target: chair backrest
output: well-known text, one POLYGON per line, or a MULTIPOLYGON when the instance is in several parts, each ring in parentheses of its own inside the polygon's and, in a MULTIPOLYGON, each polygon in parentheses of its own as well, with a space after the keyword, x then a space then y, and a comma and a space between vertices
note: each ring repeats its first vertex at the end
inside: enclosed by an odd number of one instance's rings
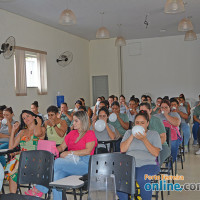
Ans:
POLYGON ((88 181, 88 187, 90 191, 90 189, 91 179, 96 180, 96 183, 92 182, 92 184, 96 184, 98 188, 98 179, 103 175, 109 175, 114 174, 115 176, 116 190, 130 194, 133 196, 135 192, 135 158, 131 156, 125 154, 117 153, 107 153, 105 154, 99 154, 91 156, 89 164, 88 181))
POLYGON ((9 193, 11 194, 4 194, 0 195, 0 199, 3 200, 43 200, 41 198, 33 196, 23 195, 19 194, 15 194, 9 193))
POLYGON ((170 149, 171 149, 171 129, 169 127, 165 127, 166 131, 166 141, 170 149))
POLYGON ((18 186, 21 184, 39 184, 44 186, 49 187, 49 183, 53 181, 53 175, 54 159, 54 155, 51 153, 47 151, 41 150, 34 150, 32 151, 23 151, 20 156, 18 171, 18 186))

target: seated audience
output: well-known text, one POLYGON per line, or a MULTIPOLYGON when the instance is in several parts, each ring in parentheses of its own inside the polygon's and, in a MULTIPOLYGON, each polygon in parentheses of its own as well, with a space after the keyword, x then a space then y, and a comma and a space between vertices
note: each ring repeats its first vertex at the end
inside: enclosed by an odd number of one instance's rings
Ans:
POLYGON ((74 112, 78 111, 78 109, 81 105, 82 107, 82 101, 81 100, 77 100, 75 103, 75 107, 73 111, 74 112))
POLYGON ((151 115, 153 115, 159 113, 160 113, 160 107, 162 100, 161 96, 160 98, 159 96, 156 101, 156 103, 155 107, 152 107, 152 111, 151 115))
POLYGON ((1 121, 4 117, 3 116, 3 111, 6 107, 7 106, 4 105, 0 106, 0 123, 1 121))
POLYGON ((141 102, 145 102, 148 101, 147 96, 148 95, 142 95, 141 98, 141 102))
MULTIPOLYGON (((118 102, 114 101, 112 104, 112 112, 116 114, 117 116, 117 120, 114 122, 109 121, 109 122, 116 130, 116 132, 117 130, 122 137, 125 133, 127 129, 128 131, 129 127, 129 120, 127 114, 120 113, 120 106, 118 102)), ((120 142, 122 141, 118 140, 120 141, 116 142, 116 150, 117 152, 120 151, 120 142)))
MULTIPOLYGON (((105 121, 106 127, 102 132, 97 131, 95 128, 95 124, 97 120, 95 120, 92 122, 92 126, 90 127, 91 128, 89 129, 94 131, 98 141, 105 141, 114 140, 116 136, 115 129, 112 125, 108 123, 109 112, 107 108, 106 107, 102 107, 99 111, 98 116, 99 120, 101 120, 105 121)), ((105 145, 101 144, 100 145, 99 143, 98 148, 105 148, 105 145)), ((108 151, 109 149, 109 144, 108 146, 108 151)))
POLYGON ((42 117, 44 119, 43 115, 41 113, 40 114, 38 110, 39 108, 38 101, 34 101, 31 105, 31 111, 35 114, 42 117))
POLYGON ((166 130, 164 125, 161 119, 158 118, 151 114, 152 112, 152 110, 149 103, 145 102, 140 104, 140 110, 146 111, 149 117, 149 123, 148 130, 150 130, 155 131, 159 133, 161 139, 162 149, 160 152, 160 167, 164 161, 171 155, 171 150, 168 146, 168 145, 166 141, 166 130))
POLYGON ((115 127, 123 137, 124 133, 125 135, 126 130, 128 130, 129 126, 129 122, 127 114, 120 113, 120 106, 118 102, 114 101, 112 104, 112 112, 116 114, 117 116, 117 120, 114 122, 110 122, 109 120, 109 123, 115 127))
POLYGON ((114 101, 114 97, 116 96, 112 95, 108 97, 109 107, 109 112, 112 112, 112 104, 114 101))
POLYGON ((160 114, 156 114, 155 116, 160 118, 163 122, 165 127, 169 127, 171 131, 171 154, 173 158, 173 162, 176 160, 179 146, 181 144, 182 140, 179 130, 179 126, 181 122, 181 119, 178 113, 170 111, 170 105, 171 107, 169 100, 165 99, 161 102, 161 112, 160 114))
POLYGON ((125 100, 125 96, 124 95, 120 95, 119 101, 120 107, 120 113, 126 113, 126 108, 127 104, 125 100))
POLYGON ((68 127, 69 127, 73 118, 72 110, 71 112, 67 110, 69 109, 68 108, 67 103, 63 102, 65 103, 62 103, 60 109, 60 113, 58 114, 58 118, 59 118, 66 121, 68 127))
POLYGON ((53 106, 48 107, 47 111, 48 115, 48 120, 45 121, 44 125, 46 129, 46 133, 48 138, 48 140, 55 141, 57 145, 62 143, 66 134, 68 126, 67 125, 66 121, 61 119, 57 117, 58 115, 58 108, 56 106, 52 105, 53 106))
MULTIPOLYGON (((93 112, 90 107, 85 105, 85 101, 84 98, 83 98, 78 99, 82 102, 82 106, 85 106, 87 112, 89 117, 91 118, 93 113, 93 112)), ((102 100, 102 97, 101 98, 102 100)), ((105 98, 104 99, 105 101, 105 98)))
POLYGON ((186 122, 187 118, 188 120, 188 115, 185 107, 182 105, 179 106, 179 103, 177 99, 176 98, 172 98, 170 99, 171 107, 172 112, 176 112, 180 115, 181 119, 181 123, 180 126, 182 133, 183 131, 184 141, 185 151, 187 154, 188 150, 188 144, 190 137, 190 128, 188 124, 186 122))
POLYGON ((102 101, 101 98, 102 97, 98 97, 96 101, 96 103, 94 107, 93 114, 94 115, 98 115, 99 107, 100 102, 102 101))
MULTIPOLYGON (((9 108, 5 108, 3 111, 3 118, 1 122, 0 133, 0 149, 8 149, 10 135, 12 130, 12 127, 15 122, 15 120, 13 120, 13 118, 14 114, 12 109, 10 106, 9 108)), ((0 162, 4 167, 6 163, 6 161, 4 156, 0 156, 0 162)))
MULTIPOLYGON (((141 111, 136 115, 135 120, 135 125, 137 125, 142 126, 145 130, 144 134, 138 132, 134 137, 131 130, 127 130, 123 138, 120 146, 121 152, 126 152, 126 154, 130 155, 134 157, 135 157, 136 162, 136 166, 135 177, 140 187, 140 190, 141 198, 147 200, 151 200, 152 196, 152 191, 145 191, 144 187, 146 183, 151 183, 151 181, 147 179, 145 181, 144 176, 146 174, 153 176, 158 174, 160 169, 156 162, 156 158, 158 157, 159 153, 162 148, 160 136, 159 135, 156 131, 148 130, 149 121, 149 117, 146 111, 141 111)), ((124 193, 120 193, 118 192, 119 199, 128 200, 128 196, 124 193)))
POLYGON ((129 106, 126 105, 125 108, 126 106, 126 113, 128 117, 129 121, 130 123, 131 121, 131 126, 133 124, 135 117, 137 113, 137 109, 136 111, 137 107, 137 104, 135 99, 131 98, 129 101, 129 106))
POLYGON ((118 101, 118 97, 116 96, 114 96, 114 101, 118 101))
MULTIPOLYGON (((42 119, 41 117, 36 115, 32 112, 27 110, 23 110, 20 116, 21 124, 21 126, 17 121, 13 126, 9 142, 9 149, 12 149, 16 147, 20 144, 21 150, 26 151, 32 150, 36 150, 37 148, 37 144, 39 139, 44 139, 45 135, 45 129, 42 125, 42 119), (17 135, 15 138, 16 133, 19 129, 19 125, 20 127, 20 131, 17 135)), ((7 175, 9 179, 9 184, 10 192, 12 193, 16 193, 17 187, 17 174, 19 158, 20 154, 16 155, 15 155, 14 159, 15 161, 14 168, 9 168, 8 174, 7 175)), ((9 162, 7 165, 9 166, 9 162)))
POLYGON ((194 124, 192 129, 193 135, 193 136, 194 142, 193 140, 193 145, 197 145, 197 134, 199 129, 200 123, 200 105, 199 105, 195 107, 193 114, 193 120, 194 124))
MULTIPOLYGON (((60 153, 60 158, 56 159, 54 165, 54 181, 58 180, 71 175, 83 175, 87 173, 88 173, 88 167, 90 156, 94 154, 95 148, 97 145, 97 140, 95 134, 92 130, 89 130, 88 116, 86 112, 82 111, 78 111, 74 113, 73 117, 74 129, 76 129, 72 131, 67 135, 66 135, 64 140, 62 144, 59 146, 57 148, 60 153), (67 152, 66 148, 68 148, 67 152), (76 160, 72 160, 75 159, 76 157, 76 160)), ((31 189, 36 191, 35 194, 46 193, 48 192, 48 189, 42 186, 38 185, 37 184, 36 188, 31 189)), ((62 192, 61 190, 53 189, 53 199, 58 200, 62 200, 62 192)))
POLYGON ((155 107, 155 103, 153 102, 151 97, 149 95, 145 96, 147 97, 147 100, 151 107, 154 108, 155 107))

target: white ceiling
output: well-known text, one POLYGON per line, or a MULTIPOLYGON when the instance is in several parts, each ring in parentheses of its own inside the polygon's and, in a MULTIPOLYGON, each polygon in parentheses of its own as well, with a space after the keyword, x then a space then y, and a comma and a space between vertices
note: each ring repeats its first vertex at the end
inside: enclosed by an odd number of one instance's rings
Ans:
POLYGON ((179 35, 183 33, 177 31, 177 27, 180 20, 185 17, 192 16, 192 21, 196 33, 200 33, 200 0, 185 0, 186 4, 184 13, 176 14, 165 14, 163 11, 166 0, 0 0, 0 8, 33 20, 45 24, 81 37, 90 40, 95 39, 96 31, 101 25, 101 17, 100 12, 105 12, 103 19, 103 24, 110 32, 111 37, 115 37, 120 33, 117 24, 122 24, 121 32, 125 39, 133 39, 157 37, 179 35), (63 26, 58 23, 60 14, 66 7, 68 1, 68 8, 74 12, 77 18, 77 24, 69 26, 63 26), (148 14, 148 19, 149 25, 147 29, 144 23, 146 14, 148 14), (161 29, 166 29, 166 32, 160 32, 161 29))

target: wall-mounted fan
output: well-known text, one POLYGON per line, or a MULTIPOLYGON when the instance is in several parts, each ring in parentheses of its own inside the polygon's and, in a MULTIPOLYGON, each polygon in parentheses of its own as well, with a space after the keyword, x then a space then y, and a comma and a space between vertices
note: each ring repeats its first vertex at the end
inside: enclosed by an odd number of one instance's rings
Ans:
POLYGON ((10 36, 1 46, 0 54, 3 53, 4 58, 7 59, 8 59, 13 55, 15 47, 15 38, 12 36, 10 36))
POLYGON ((67 52, 62 53, 57 60, 56 60, 59 65, 63 67, 67 66, 73 59, 73 54, 71 52, 65 51, 67 52))

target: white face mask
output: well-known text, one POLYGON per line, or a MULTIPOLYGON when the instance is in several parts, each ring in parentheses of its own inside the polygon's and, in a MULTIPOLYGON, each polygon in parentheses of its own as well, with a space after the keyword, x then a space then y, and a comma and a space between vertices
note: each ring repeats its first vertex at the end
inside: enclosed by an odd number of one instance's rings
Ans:
POLYGON ((77 112, 78 110, 79 109, 75 107, 74 111, 77 112))
POLYGON ((97 101, 96 103, 97 107, 100 103, 100 101, 97 101))
POLYGON ((4 124, 8 123, 7 122, 7 119, 4 118, 1 123, 4 124))
POLYGON ((172 107, 172 110, 176 110, 176 107, 172 107))
POLYGON ((164 111, 161 111, 162 114, 164 114, 164 111))
POLYGON ((183 106, 183 103, 180 103, 180 106, 183 106))

